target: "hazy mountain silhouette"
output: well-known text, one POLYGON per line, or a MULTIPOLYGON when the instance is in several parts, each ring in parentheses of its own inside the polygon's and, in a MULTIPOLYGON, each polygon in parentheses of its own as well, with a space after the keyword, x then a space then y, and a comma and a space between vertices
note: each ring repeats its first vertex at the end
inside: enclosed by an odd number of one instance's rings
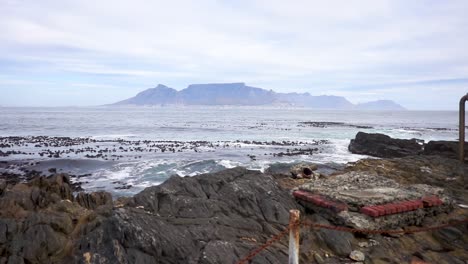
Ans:
POLYGON ((354 109, 377 110, 403 110, 404 108, 395 102, 387 100, 383 100, 355 105, 349 102, 345 97, 329 95, 314 96, 307 93, 277 93, 271 90, 267 90, 248 86, 243 83, 215 83, 211 84, 193 84, 180 91, 173 89, 161 84, 154 88, 148 89, 139 93, 134 97, 118 102, 112 105, 166 105, 170 104, 187 105, 240 105, 244 106, 275 105, 280 105, 295 106, 322 109, 354 109))

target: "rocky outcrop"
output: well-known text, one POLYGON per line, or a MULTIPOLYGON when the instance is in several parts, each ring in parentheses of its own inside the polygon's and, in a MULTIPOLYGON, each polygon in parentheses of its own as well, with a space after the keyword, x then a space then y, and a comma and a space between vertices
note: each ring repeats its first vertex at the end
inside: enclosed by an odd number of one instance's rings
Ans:
MULTIPOLYGON (((115 216, 116 223, 131 240, 132 252, 151 252, 148 263, 153 263, 157 260, 163 263, 233 263, 247 253, 254 244, 264 242, 267 238, 283 229, 288 222, 289 210, 298 206, 287 191, 278 186, 271 176, 241 168, 236 168, 217 173, 183 178, 176 176, 172 177, 160 186, 151 187, 136 195, 129 204, 132 208, 141 208, 137 210, 125 208, 118 210, 115 216), (138 227, 127 225, 125 219, 132 219, 142 224, 143 232, 138 232, 138 227), (159 240, 154 241, 155 235, 159 240), (152 224, 143 224, 147 222, 152 224)), ((268 252, 260 258, 272 262, 282 263, 287 261, 286 251, 284 245, 268 252)), ((99 254, 98 250, 92 254, 99 254)))
POLYGON ((112 202, 112 197, 110 193, 102 191, 98 191, 100 192, 86 193, 83 192, 79 193, 76 197, 76 202, 83 207, 92 210, 97 208, 103 205, 108 205, 112 206, 113 200, 112 202))
POLYGON ((419 143, 422 141, 415 139, 395 139, 383 134, 373 133, 358 132, 355 138, 356 139, 352 139, 348 147, 349 151, 355 154, 361 154, 384 158, 388 158, 401 157, 412 155, 417 155, 423 151, 423 145, 419 143))
POLYGON ((0 263, 63 263, 71 253, 71 249, 73 242, 73 235, 82 217, 87 214, 85 210, 73 203, 74 198, 69 183, 69 178, 65 175, 55 175, 49 178, 38 177, 28 182, 5 186, 0 196, 0 263))
MULTIPOLYGON (((458 159, 459 145, 457 141, 429 141, 426 145, 422 140, 414 139, 400 139, 392 138, 386 135, 377 133, 372 134, 359 131, 354 140, 353 138, 348 147, 349 151, 355 154, 361 154, 383 158, 393 158, 410 156, 415 155, 432 155, 454 159, 458 159)), ((468 157, 468 143, 465 141, 465 157, 468 157)))
MULTIPOLYGON (((424 147, 424 152, 422 152, 426 155, 437 155, 457 159, 458 157, 459 149, 458 151, 459 145, 457 141, 429 141, 424 147)), ((465 141, 465 157, 468 157, 468 145, 465 141)))
MULTIPOLYGON (((110 195, 104 192, 90 193, 80 193, 73 198, 68 178, 62 174, 48 178, 40 177, 29 182, 3 187, 0 199, 0 263, 233 263, 248 253, 251 249, 285 228, 288 222, 289 210, 298 206, 288 192, 277 184, 272 176, 240 168, 236 168, 218 173, 185 178, 174 176, 159 186, 148 188, 133 198, 120 199, 118 204, 113 205, 110 195)), ((258 257, 256 261, 282 263, 287 261, 287 247, 282 243, 258 257)))
MULTIPOLYGON (((285 228, 288 221, 288 210, 299 207, 287 190, 281 186, 280 176, 296 182, 290 176, 278 174, 274 177, 266 174, 241 168, 236 168, 215 173, 189 177, 174 176, 161 185, 147 188, 133 198, 121 198, 111 204, 108 194, 103 192, 73 195, 66 175, 58 175, 48 178, 37 178, 27 183, 7 184, 0 182, 0 263, 225 263, 235 263, 285 228)), ((407 235, 399 238, 380 235, 368 236, 324 229, 317 230, 306 226, 301 227, 301 263, 347 263, 351 252, 358 250, 364 254, 366 263, 407 263, 416 253, 418 258, 431 263, 462 263, 467 257, 468 230, 466 224, 431 232, 407 235)), ((408 183, 422 181, 426 182, 429 177, 437 184, 450 183, 446 179, 453 170, 451 159, 444 159, 437 162, 433 156, 417 156, 414 160, 394 159, 366 160, 347 167, 348 171, 381 173, 401 183, 403 177, 408 177, 408 183)), ((251 263, 287 263, 287 238, 275 243, 254 257, 251 263)), ((328 225, 333 224, 317 213, 313 214, 302 212, 302 220, 328 225)), ((459 190, 455 197, 467 197, 466 192, 455 183, 447 186, 449 190, 459 190)), ((460 218, 464 212, 457 211, 460 218)), ((447 215, 451 220, 454 215, 447 215)), ((421 225, 434 223, 430 221, 421 225)), ((456 202, 466 202, 462 199, 456 202)))

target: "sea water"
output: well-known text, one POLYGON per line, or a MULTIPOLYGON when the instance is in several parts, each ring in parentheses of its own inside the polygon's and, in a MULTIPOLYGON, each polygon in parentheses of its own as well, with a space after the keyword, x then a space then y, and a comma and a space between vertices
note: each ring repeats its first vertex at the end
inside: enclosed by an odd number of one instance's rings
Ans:
MULTIPOLYGON (((103 160, 88 158, 81 156, 61 157, 59 161, 37 155, 0 157, 0 160, 16 160, 21 159, 38 161, 68 169, 70 173, 89 173, 83 186, 86 190, 106 190, 118 195, 131 195, 149 186, 159 184, 172 175, 189 176, 240 166, 263 171, 271 164, 279 162, 291 163, 301 161, 320 163, 345 163, 365 157, 349 153, 347 148, 350 140, 360 131, 371 133, 384 133, 393 137, 404 138, 416 138, 426 140, 457 140, 458 132, 458 113, 454 111, 368 111, 316 110, 299 108, 247 107, 226 106, 208 107, 169 106, 165 107, 84 107, 54 108, 0 108, 0 137, 21 136, 82 137, 104 141, 99 145, 115 145, 115 140, 137 141, 144 140, 190 142, 199 141, 214 142, 214 146, 204 145, 185 149, 180 152, 163 153, 147 152, 132 156, 128 154, 120 160, 103 160), (283 146, 273 143, 282 141, 303 142, 302 148, 312 147, 320 149, 311 155, 274 155, 294 146, 283 146), (133 186, 129 189, 115 190, 116 186, 122 183, 133 186), (317 123, 312 125, 306 122, 337 122, 341 124, 317 123), (326 140, 326 144, 315 145, 319 140, 326 140)), ((36 151, 31 147, 25 151, 32 152, 36 151)))

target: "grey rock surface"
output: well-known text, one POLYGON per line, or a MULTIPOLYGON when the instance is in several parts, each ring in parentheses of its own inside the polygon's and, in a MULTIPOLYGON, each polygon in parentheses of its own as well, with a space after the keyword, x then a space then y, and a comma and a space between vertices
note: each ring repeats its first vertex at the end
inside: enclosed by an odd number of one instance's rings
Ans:
MULTIPOLYGON (((218 173, 187 177, 174 176, 161 185, 149 188, 132 198, 128 198, 117 207, 113 207, 112 200, 109 194, 104 192, 90 193, 81 193, 73 197, 67 178, 63 176, 43 177, 35 179, 28 183, 6 187, 0 197, 0 254, 2 262, 15 263, 232 263, 248 254, 250 250, 284 229, 288 223, 289 210, 298 206, 288 192, 277 184, 273 177, 262 173, 240 168, 235 168, 218 173)), ((282 263, 287 261, 287 246, 283 241, 263 253, 252 263, 282 263)))
MULTIPOLYGON (((422 152, 426 155, 437 155, 455 159, 458 159, 458 152, 459 145, 457 141, 429 141, 424 147, 424 152, 422 152)), ((465 142, 465 157, 468 157, 468 143, 465 142)))
POLYGON ((356 139, 352 139, 348 147, 349 151, 355 154, 361 154, 384 158, 401 157, 412 155, 417 155, 423 151, 423 145, 419 143, 421 141, 414 139, 395 139, 383 134, 373 133, 358 132, 355 138, 356 139))

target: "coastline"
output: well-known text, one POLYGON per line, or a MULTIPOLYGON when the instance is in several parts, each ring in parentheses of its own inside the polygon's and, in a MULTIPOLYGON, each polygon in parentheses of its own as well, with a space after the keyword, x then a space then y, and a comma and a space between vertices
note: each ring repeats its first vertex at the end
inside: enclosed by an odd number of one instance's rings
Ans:
MULTIPOLYGON (((156 263, 234 263, 254 248, 282 230, 288 224, 288 210, 295 208, 300 209, 304 220, 330 225, 339 224, 321 214, 312 212, 298 204, 290 193, 293 189, 313 179, 291 179, 288 164, 273 166, 264 173, 239 167, 218 172, 189 177, 173 176, 160 185, 147 188, 134 196, 113 199, 105 192, 81 193, 74 195, 68 176, 57 174, 48 178, 34 176, 25 183, 2 183, 0 198, 1 213, 0 224, 3 258, 10 261, 22 259, 30 261, 61 263, 156 263), (48 240, 40 240, 45 233, 48 240)), ((460 225, 435 231, 401 236, 385 235, 364 236, 331 230, 301 230, 301 260, 305 263, 315 262, 324 263, 349 262, 348 256, 352 250, 360 250, 371 263, 403 263, 415 258, 434 263, 459 263, 468 257, 467 243, 468 239, 467 225, 460 225)), ((444 188, 453 198, 455 207, 450 212, 423 219, 418 226, 425 227, 455 219, 462 219, 468 216, 467 210, 459 206, 468 204, 468 193, 455 175, 459 174, 458 160, 438 155, 411 155, 397 158, 363 159, 340 168, 333 168, 323 181, 351 172, 362 175, 375 174, 391 179, 403 185, 426 184, 444 188)), ((253 263, 284 263, 287 258, 287 245, 281 241, 255 258, 253 263)), ((463 170, 468 174, 468 167, 465 163, 463 170)))

